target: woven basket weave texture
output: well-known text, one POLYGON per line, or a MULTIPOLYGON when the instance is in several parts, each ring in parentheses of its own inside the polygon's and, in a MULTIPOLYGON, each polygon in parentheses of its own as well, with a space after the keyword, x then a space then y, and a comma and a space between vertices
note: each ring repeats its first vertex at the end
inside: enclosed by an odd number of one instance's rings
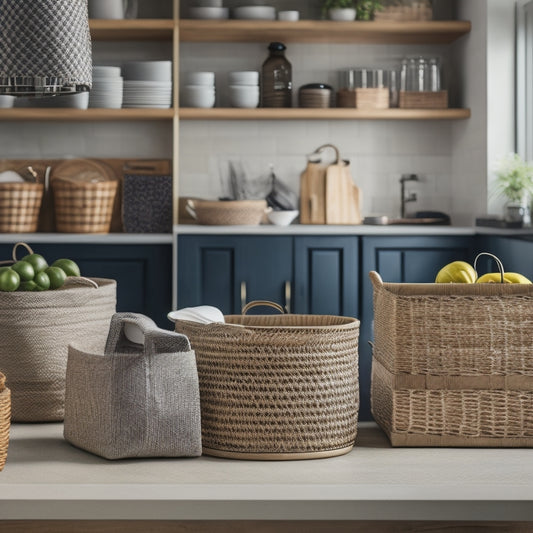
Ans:
POLYGON ((13 233, 36 232, 38 228, 39 214, 42 201, 44 188, 42 184, 32 183, 0 183, 0 232, 5 233, 13 233))
POLYGON ((116 307, 116 284, 115 280, 95 279, 99 288, 77 285, 69 285, 52 291, 0 293, 0 330, 10 333, 0 336, 0 369, 9 377, 12 405, 12 420, 19 422, 63 421, 64 410, 65 378, 69 343, 79 338, 105 339, 109 328, 109 324, 116 307))
POLYGON ((404 284, 382 283, 377 273, 371 273, 374 290, 374 323, 375 337, 372 370, 372 409, 374 416, 396 445, 491 446, 533 446, 533 344, 530 339, 533 328, 533 286, 514 284, 404 284))
POLYGON ((79 182, 57 178, 52 181, 55 205, 56 225, 56 231, 70 233, 108 233, 110 230, 114 201, 117 192, 118 182, 114 180, 95 182, 79 182))
POLYGON ((2 470, 6 463, 9 440, 9 435, 11 415, 11 399, 10 390, 5 385, 6 378, 4 374, 0 373, 0 471, 2 470))
POLYGON ((199 377, 202 421, 202 442, 205 449, 245 454, 292 454, 309 454, 339 450, 353 447, 356 434, 359 400, 357 351, 358 347, 359 321, 351 318, 313 315, 254 315, 250 316, 227 316, 225 324, 201 325, 185 321, 176 321, 176 331, 187 335, 196 354, 199 377))

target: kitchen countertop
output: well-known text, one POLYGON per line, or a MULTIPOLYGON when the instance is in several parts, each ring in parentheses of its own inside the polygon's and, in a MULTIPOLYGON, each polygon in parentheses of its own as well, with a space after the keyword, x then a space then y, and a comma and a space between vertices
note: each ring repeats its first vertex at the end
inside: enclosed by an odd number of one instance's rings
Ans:
POLYGON ((533 520, 533 449, 391 448, 384 434, 372 423, 361 423, 356 447, 346 455, 327 459, 276 462, 240 461, 208 457, 176 459, 145 459, 108 461, 71 446, 62 437, 62 423, 37 424, 12 424, 7 462, 0 476, 0 520, 93 519, 211 520, 253 519, 265 520, 533 520))

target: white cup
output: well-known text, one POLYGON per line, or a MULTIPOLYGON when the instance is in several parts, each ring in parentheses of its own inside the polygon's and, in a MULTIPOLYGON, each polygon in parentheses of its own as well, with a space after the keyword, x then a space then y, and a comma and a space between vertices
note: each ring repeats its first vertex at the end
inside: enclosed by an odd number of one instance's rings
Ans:
POLYGON ((10 95, 8 95, 0 94, 0 108, 10 108, 14 107, 15 97, 16 96, 10 95))
POLYGON ((209 108, 215 107, 215 91, 214 87, 199 85, 188 85, 183 88, 182 95, 184 107, 209 108))
POLYGON ((259 103, 260 92, 258 86, 234 85, 229 87, 229 91, 230 103, 232 107, 241 108, 256 108, 259 103))
POLYGON ((195 85, 210 86, 214 86, 215 82, 215 72, 190 72, 185 75, 186 85, 195 85))
POLYGON ((278 14, 278 20, 283 21, 298 21, 299 19, 299 11, 295 10, 287 10, 285 11, 279 11, 278 14))
POLYGON ((254 86, 258 85, 259 81, 259 71, 236 71, 228 73, 228 81, 230 86, 241 85, 250 86, 254 86))
POLYGON ((88 0, 88 8, 89 18, 94 19, 112 19, 137 18, 137 0, 88 0))

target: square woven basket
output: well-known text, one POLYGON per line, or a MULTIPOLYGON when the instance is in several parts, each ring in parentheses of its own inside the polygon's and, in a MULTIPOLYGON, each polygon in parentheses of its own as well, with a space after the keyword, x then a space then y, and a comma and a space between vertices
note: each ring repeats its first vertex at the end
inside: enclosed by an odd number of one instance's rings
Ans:
POLYGON ((533 447, 533 344, 530 337, 533 327, 533 285, 488 283, 478 284, 449 283, 441 284, 383 283, 377 272, 370 272, 374 290, 374 339, 372 369, 371 400, 373 417, 388 435, 393 446, 440 446, 533 447))

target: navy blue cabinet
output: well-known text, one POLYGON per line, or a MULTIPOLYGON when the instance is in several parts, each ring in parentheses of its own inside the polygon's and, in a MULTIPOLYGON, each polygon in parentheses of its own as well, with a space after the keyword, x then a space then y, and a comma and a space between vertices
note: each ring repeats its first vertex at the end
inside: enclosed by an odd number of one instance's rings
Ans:
MULTIPOLYGON (((51 264, 56 258, 68 257, 78 264, 83 275, 89 277, 99 277, 117 280, 117 311, 140 312, 150 317, 161 327, 172 330, 172 325, 166 317, 172 306, 172 244, 103 244, 37 243, 28 242, 34 252, 43 255, 51 264)), ((0 244, 0 258, 11 259, 12 245, 0 244)), ((18 259, 25 255, 25 250, 19 247, 17 253, 18 259)))
MULTIPOLYGON (((240 313, 244 303, 255 300, 271 300, 289 308, 290 312, 358 316, 358 238, 352 237, 257 236, 237 235, 211 236, 201 235, 178 235, 178 308, 200 305, 213 305, 221 309, 224 314, 240 313)), ((258 312, 268 312, 268 308, 261 308, 258 312)))
POLYGON ((361 282, 362 300, 362 309, 360 343, 360 374, 361 400, 360 419, 370 421, 370 387, 371 349, 369 343, 373 338, 373 290, 367 273, 372 270, 377 271, 385 282, 393 282, 425 283, 433 282, 437 273, 445 264, 457 260, 472 262, 474 253, 474 237, 452 236, 396 236, 392 237, 362 237, 362 278, 361 282))
MULTIPOLYGON (((490 235, 478 236, 476 248, 478 252, 488 252, 494 254, 502 261, 505 271, 520 273, 533 281, 533 236, 523 237, 506 237, 490 235)), ((479 273, 494 272, 498 272, 497 265, 488 256, 482 256, 478 261, 478 269, 479 273)))

